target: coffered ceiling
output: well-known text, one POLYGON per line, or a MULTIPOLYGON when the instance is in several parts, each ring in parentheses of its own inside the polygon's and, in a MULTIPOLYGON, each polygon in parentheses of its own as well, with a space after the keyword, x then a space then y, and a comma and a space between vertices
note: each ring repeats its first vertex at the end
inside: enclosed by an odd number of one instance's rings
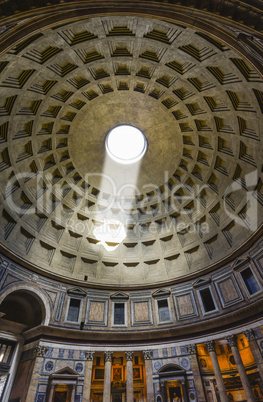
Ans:
POLYGON ((3 54, 0 60, 0 170, 1 210, 0 233, 2 245, 29 263, 49 272, 80 280, 87 276, 90 283, 117 284, 156 283, 188 276, 218 262, 242 246, 259 229, 262 219, 263 194, 262 173, 262 140, 263 80, 253 66, 238 53, 217 38, 184 25, 141 16, 112 15, 79 19, 29 35, 3 54), (142 130, 147 140, 148 150, 141 163, 135 166, 119 166, 108 161, 105 151, 105 138, 110 129, 119 124, 130 124, 142 130), (108 215, 124 224, 128 235, 114 251, 107 251, 94 236, 94 231, 108 215))

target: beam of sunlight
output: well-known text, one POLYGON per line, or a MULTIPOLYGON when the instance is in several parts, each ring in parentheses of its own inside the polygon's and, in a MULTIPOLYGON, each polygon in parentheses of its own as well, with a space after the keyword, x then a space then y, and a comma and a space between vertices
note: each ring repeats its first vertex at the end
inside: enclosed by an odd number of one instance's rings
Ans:
POLYGON ((136 190, 137 180, 140 168, 141 160, 146 151, 147 145, 146 139, 140 130, 134 132, 135 127, 125 125, 116 127, 116 134, 112 137, 107 136, 106 143, 106 148, 109 148, 105 154, 103 172, 100 187, 100 193, 97 205, 101 205, 103 208, 95 214, 96 224, 93 234, 99 242, 108 251, 114 251, 126 237, 126 227, 132 208, 132 203, 136 190), (125 205, 125 200, 131 200, 130 205, 125 205), (105 206, 105 194, 110 195, 107 200, 105 206), (121 130, 124 126, 124 131, 121 130))
POLYGON ((126 232, 123 223, 117 220, 104 219, 103 223, 99 226, 96 227, 93 233, 97 240, 101 241, 100 242, 104 247, 107 251, 112 251, 116 249, 120 243, 124 240, 126 236, 126 232))

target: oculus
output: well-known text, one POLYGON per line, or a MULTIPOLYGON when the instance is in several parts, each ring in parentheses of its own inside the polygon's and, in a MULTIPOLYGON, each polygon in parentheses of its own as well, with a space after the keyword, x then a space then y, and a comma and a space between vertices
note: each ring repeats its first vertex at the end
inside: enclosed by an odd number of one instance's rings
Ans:
POLYGON ((131 164, 139 161, 144 155, 147 149, 147 142, 145 137, 141 130, 133 126, 129 125, 120 125, 113 128, 108 134, 106 138, 106 150, 109 156, 116 162, 122 164, 131 164))

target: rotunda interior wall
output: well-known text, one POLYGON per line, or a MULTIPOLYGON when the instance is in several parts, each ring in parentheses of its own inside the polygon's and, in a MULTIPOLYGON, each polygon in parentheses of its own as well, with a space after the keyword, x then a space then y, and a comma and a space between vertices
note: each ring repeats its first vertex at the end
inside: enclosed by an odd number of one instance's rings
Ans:
POLYGON ((220 328, 235 326, 256 319, 260 316, 263 286, 262 275, 263 247, 262 241, 258 241, 250 250, 231 263, 206 275, 201 276, 194 279, 162 287, 159 283, 152 287, 116 288, 97 288, 87 284, 71 283, 53 280, 40 274, 32 273, 21 266, 2 256, 1 269, 1 299, 4 306, 12 294, 9 289, 15 290, 17 285, 22 292, 24 287, 30 292, 30 283, 34 284, 32 290, 43 295, 46 306, 51 312, 48 326, 63 330, 65 337, 68 330, 78 330, 80 338, 85 336, 85 332, 94 333, 93 338, 103 339, 103 333, 99 334, 100 329, 106 330, 115 340, 119 333, 125 339, 130 339, 131 333, 134 340, 146 337, 154 337, 159 336, 163 339, 174 336, 175 330, 178 337, 205 331, 220 331, 220 328), (118 321, 118 314, 122 315, 122 321, 118 321))

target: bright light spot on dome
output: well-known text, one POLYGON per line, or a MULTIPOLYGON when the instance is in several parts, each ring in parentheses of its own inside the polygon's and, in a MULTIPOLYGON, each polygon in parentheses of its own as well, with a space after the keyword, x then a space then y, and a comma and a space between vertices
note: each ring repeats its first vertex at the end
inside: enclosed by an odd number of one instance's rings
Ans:
POLYGON ((124 226, 122 222, 116 220, 104 219, 104 221, 100 226, 96 227, 93 233, 97 240, 101 242, 98 244, 102 244, 107 251, 114 251, 125 238, 126 236, 126 232, 124 226))
POLYGON ((131 164, 139 161, 144 155, 146 151, 147 147, 147 142, 145 137, 141 130, 133 126, 127 125, 119 125, 111 130, 107 136, 106 141, 106 149, 110 157, 116 162, 123 164, 131 164))

